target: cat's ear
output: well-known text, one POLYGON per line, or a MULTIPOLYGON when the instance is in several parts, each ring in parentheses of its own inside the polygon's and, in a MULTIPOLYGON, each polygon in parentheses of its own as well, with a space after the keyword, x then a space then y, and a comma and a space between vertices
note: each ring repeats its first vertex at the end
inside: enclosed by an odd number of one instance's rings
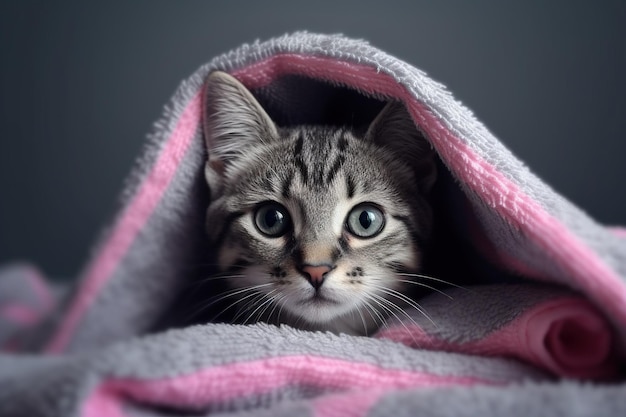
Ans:
POLYGON ((396 101, 390 101, 381 111, 368 128, 366 139, 374 142, 378 145, 388 150, 396 157, 404 161, 412 168, 421 191, 426 193, 430 191, 437 178, 436 155, 432 147, 417 128, 415 123, 403 104, 396 101))
POLYGON ((273 140, 278 137, 276 125, 258 102, 243 84, 227 73, 217 71, 210 74, 206 82, 203 119, 205 142, 208 154, 208 158, 205 170, 205 176, 212 191, 218 191, 227 175, 237 168, 238 163, 245 159, 256 148, 273 140))

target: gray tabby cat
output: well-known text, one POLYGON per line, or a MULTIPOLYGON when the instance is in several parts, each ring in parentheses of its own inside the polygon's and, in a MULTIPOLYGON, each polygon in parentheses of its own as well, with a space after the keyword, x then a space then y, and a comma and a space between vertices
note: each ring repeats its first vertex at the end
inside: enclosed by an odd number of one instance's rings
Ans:
POLYGON ((356 137, 349 129, 318 126, 278 127, 248 90, 232 76, 222 72, 213 72, 208 79, 204 120, 208 153, 205 175, 211 192, 211 201, 207 213, 207 229, 212 244, 218 248, 217 263, 232 290, 225 294, 239 309, 238 317, 242 322, 263 321, 288 324, 303 329, 362 334, 372 333, 389 316, 402 314, 403 306, 415 306, 406 291, 422 265, 422 247, 431 235, 433 213, 427 197, 436 177, 435 154, 419 132, 402 104, 390 102, 371 124, 364 137, 356 137))

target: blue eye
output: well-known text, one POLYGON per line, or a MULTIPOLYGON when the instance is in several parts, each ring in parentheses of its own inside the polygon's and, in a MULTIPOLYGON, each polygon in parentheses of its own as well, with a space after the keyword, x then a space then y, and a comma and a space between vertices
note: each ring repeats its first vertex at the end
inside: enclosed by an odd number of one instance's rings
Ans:
POLYGON ((270 202, 262 205, 256 211, 254 219, 257 229, 263 234, 269 237, 279 237, 285 234, 288 230, 291 224, 290 216, 286 208, 277 203, 270 202))
POLYGON ((367 238, 375 236, 383 230, 385 224, 384 213, 378 208, 371 204, 360 204, 353 208, 348 215, 346 225, 349 232, 360 238, 367 238))

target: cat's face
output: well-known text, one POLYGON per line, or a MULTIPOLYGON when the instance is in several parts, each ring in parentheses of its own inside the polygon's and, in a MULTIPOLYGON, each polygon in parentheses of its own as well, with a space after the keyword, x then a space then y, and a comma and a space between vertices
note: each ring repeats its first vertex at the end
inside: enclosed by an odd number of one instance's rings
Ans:
POLYGON ((205 124, 209 157, 206 170, 212 200, 207 212, 208 233, 217 249, 217 261, 221 270, 231 276, 229 283, 239 301, 243 319, 283 321, 298 327, 364 333, 405 304, 403 289, 407 277, 401 273, 419 271, 421 260, 420 245, 429 237, 432 221, 431 210, 424 196, 434 180, 434 164, 429 150, 400 106, 388 106, 373 123, 365 137, 359 139, 347 130, 316 127, 277 128, 246 89, 231 77, 221 73, 215 73, 209 78, 205 124), (401 131, 408 128, 396 145, 398 149, 383 144, 385 140, 394 141, 401 131), (413 166, 406 162, 405 154, 420 155, 413 166))

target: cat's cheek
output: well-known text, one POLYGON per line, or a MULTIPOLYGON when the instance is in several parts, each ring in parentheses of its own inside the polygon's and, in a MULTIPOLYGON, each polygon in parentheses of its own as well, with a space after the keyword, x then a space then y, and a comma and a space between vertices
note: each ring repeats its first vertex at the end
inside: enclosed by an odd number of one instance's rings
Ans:
MULTIPOLYGON (((334 208, 331 220, 331 225, 333 232, 336 236, 343 236, 344 240, 350 239, 351 235, 344 233, 344 229, 347 215, 352 207, 356 204, 354 199, 349 199, 341 200, 337 202, 336 207, 334 208)), ((348 191, 343 190, 336 195, 345 195, 348 191)), ((346 184, 343 180, 340 184, 346 184)))
POLYGON ((234 245, 230 246, 224 247, 220 250, 218 255, 217 260, 219 266, 222 271, 226 270, 235 265, 237 261, 241 255, 241 251, 239 247, 234 245))
POLYGON ((230 281, 232 286, 240 288, 248 288, 257 287, 261 291, 266 293, 270 290, 265 289, 268 282, 268 275, 265 267, 260 266, 251 266, 242 271, 239 277, 234 278, 230 281))
POLYGON ((412 245, 401 251, 397 251, 393 256, 388 259, 388 261, 398 264, 402 265, 408 271, 417 271, 421 269, 422 261, 422 256, 420 251, 412 245))

